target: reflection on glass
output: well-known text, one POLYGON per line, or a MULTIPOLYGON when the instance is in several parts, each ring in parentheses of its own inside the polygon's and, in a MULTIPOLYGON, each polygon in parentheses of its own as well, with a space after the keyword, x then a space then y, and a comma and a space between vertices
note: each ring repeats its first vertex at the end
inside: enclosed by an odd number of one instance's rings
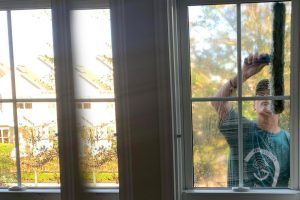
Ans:
POLYGON ((58 156, 58 139, 56 135, 57 130, 56 113, 56 107, 55 103, 42 103, 22 102, 18 102, 19 105, 23 104, 22 106, 18 106, 17 111, 18 115, 19 135, 19 142, 21 166, 22 178, 22 184, 33 187, 56 187, 60 185, 59 161, 58 156))
POLYGON ((289 101, 285 101, 286 106, 284 111, 282 114, 278 115, 273 114, 271 110, 271 100, 257 100, 251 101, 243 102, 243 116, 245 117, 243 121, 244 139, 244 182, 245 186, 254 187, 282 187, 286 188, 289 186, 290 172, 290 132, 289 134, 290 112, 289 101))
MULTIPOLYGON (((273 13, 273 3, 253 3, 249 4, 241 4, 241 29, 242 51, 242 61, 251 53, 266 53, 271 54, 272 50, 273 13)), ((291 2, 286 2, 286 20, 285 43, 285 64, 284 68, 285 90, 285 95, 290 95, 290 46, 291 24, 291 2)), ((270 69, 271 65, 268 65, 256 76, 249 78, 243 86, 243 96, 254 96, 256 83, 261 79, 265 78, 270 79, 270 69)))
POLYGON ((223 84, 237 73, 237 32, 236 23, 237 25, 236 9, 236 5, 211 5, 209 6, 192 6, 188 7, 189 17, 190 60, 191 76, 191 91, 193 97, 204 97, 213 96, 223 84))
POLYGON ((9 52, 8 38, 7 19, 7 12, 1 10, 0 15, 0 64, 0 99, 5 98, 11 98, 12 93, 11 88, 11 75, 10 71, 9 52))
MULTIPOLYGON (((238 162, 236 154, 232 156, 232 153, 237 151, 238 144, 237 125, 237 116, 231 114, 232 118, 227 117, 226 120, 223 120, 219 128, 219 117, 216 111, 213 107, 210 102, 204 102, 202 103, 198 102, 192 104, 193 130, 193 155, 194 163, 193 161, 194 169, 194 187, 227 187, 229 179, 228 174, 232 175, 228 169, 228 162, 234 162, 235 165, 238 162)), ((236 111, 236 103, 230 103, 233 107, 236 111)))
POLYGON ((84 102, 77 102, 76 104, 78 121, 81 140, 81 153, 82 169, 84 169, 84 178, 87 186, 96 187, 114 187, 118 186, 118 170, 116 148, 116 139, 115 134, 116 130, 115 123, 115 110, 114 103, 106 103, 84 102))
POLYGON ((114 98, 113 75, 111 37, 110 17, 110 13, 109 9, 98 9, 96 10, 76 10, 71 12, 71 26, 73 53, 74 72, 75 94, 76 98, 114 98))
POLYGON ((17 98, 52 98, 56 96, 55 91, 54 66, 52 34, 52 27, 51 10, 46 9, 44 10, 24 10, 12 11, 12 22, 14 57, 16 80, 16 90, 17 98))
POLYGON ((16 168, 16 156, 15 152, 14 133, 13 113, 12 104, 10 103, 0 103, 0 187, 8 187, 14 185, 16 185, 17 181, 16 168))

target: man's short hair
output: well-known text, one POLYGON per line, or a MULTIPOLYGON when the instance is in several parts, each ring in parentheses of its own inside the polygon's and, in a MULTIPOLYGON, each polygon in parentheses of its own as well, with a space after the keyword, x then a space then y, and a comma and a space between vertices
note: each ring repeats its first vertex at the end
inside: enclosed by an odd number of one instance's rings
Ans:
POLYGON ((256 95, 260 95, 261 93, 266 91, 270 91, 269 84, 270 86, 269 81, 268 79, 263 79, 259 81, 256 87, 256 95))

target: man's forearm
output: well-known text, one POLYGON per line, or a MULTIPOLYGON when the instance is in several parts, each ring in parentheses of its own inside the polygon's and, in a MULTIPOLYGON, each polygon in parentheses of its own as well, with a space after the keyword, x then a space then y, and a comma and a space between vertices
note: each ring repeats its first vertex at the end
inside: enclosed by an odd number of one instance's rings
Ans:
MULTIPOLYGON (((219 90, 215 95, 215 97, 228 97, 232 95, 234 91, 236 91, 238 83, 237 76, 234 76, 234 77, 228 80, 219 90)), ((224 120, 226 117, 230 109, 230 105, 229 105, 228 101, 215 101, 211 102, 212 105, 218 113, 219 114, 220 120, 224 120)), ((243 80, 245 80, 244 77, 243 80)))
POLYGON ((228 79, 230 80, 226 82, 215 95, 215 97, 226 97, 231 96, 233 92, 237 89, 237 76, 232 77, 234 78, 228 79))

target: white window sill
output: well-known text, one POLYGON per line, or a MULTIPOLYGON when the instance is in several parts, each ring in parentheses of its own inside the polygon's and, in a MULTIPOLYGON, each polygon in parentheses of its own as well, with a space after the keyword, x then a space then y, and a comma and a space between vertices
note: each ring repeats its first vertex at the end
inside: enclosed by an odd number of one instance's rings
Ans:
MULTIPOLYGON (((0 194, 3 193, 47 193, 56 194, 60 193, 60 188, 29 188, 25 190, 21 191, 10 191, 6 188, 0 188, 0 194)), ((89 193, 98 193, 113 194, 117 194, 119 193, 119 189, 117 188, 93 188, 85 190, 89 193)))
POLYGON ((239 194, 300 194, 300 192, 299 190, 285 189, 251 189, 250 191, 246 192, 235 192, 230 189, 193 189, 191 190, 184 190, 183 192, 188 194, 189 193, 203 193, 210 194, 208 193, 227 194, 231 193, 236 194, 236 193, 239 194))
POLYGON ((191 190, 184 190, 182 194, 183 200, 198 200, 202 199, 219 200, 239 200, 241 199, 246 200, 250 199, 259 200, 271 200, 269 199, 276 200, 299 200, 300 192, 300 191, 296 190, 286 189, 255 189, 251 190, 248 192, 234 192, 230 189, 207 189, 203 190, 199 189, 195 189, 191 190))

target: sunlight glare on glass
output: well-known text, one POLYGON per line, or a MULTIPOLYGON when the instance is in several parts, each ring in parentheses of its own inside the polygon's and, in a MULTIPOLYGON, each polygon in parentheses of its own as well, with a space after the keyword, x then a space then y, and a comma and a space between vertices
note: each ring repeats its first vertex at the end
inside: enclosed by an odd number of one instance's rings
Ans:
POLYGON ((7 17, 7 12, 5 11, 0 11, 0 61, 0 99, 3 98, 11 98, 12 94, 11 85, 10 60, 9 62, 9 47, 8 36, 7 17))
POLYGON ((55 91, 54 65, 53 44, 51 10, 43 9, 41 10, 22 10, 12 11, 12 24, 14 52, 14 58, 16 78, 16 92, 18 98, 52 98, 56 96, 55 91))
POLYGON ((108 9, 97 9, 95 10, 73 10, 71 13, 71 28, 73 57, 75 85, 75 96, 78 98, 110 98, 114 97, 113 88, 113 74, 112 57, 111 36, 110 17, 110 13, 108 9))

